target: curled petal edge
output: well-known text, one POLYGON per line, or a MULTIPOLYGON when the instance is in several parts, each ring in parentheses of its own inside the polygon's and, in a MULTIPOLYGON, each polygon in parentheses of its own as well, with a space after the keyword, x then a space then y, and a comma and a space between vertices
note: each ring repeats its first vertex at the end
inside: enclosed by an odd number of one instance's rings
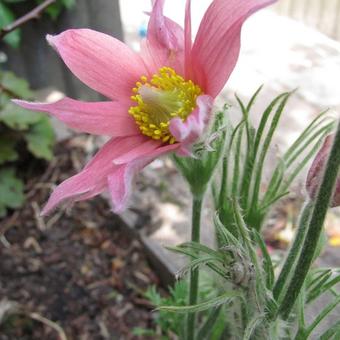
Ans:
POLYGON ((195 141, 201 136, 210 119, 213 102, 213 97, 206 95, 202 95, 197 98, 196 102, 197 106, 188 117, 184 122, 179 118, 173 118, 170 122, 169 128, 171 133, 176 139, 180 144, 177 154, 181 156, 190 156, 191 154, 190 148, 195 141))

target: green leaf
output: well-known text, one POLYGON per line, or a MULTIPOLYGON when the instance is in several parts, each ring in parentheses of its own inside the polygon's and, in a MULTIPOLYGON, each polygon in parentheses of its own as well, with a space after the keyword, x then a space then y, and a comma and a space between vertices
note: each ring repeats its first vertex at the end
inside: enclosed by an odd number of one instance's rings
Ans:
POLYGON ((8 102, 0 113, 0 122, 2 122, 12 129, 17 130, 27 130, 31 125, 35 124, 41 120, 44 116, 40 113, 31 111, 21 108, 21 107, 10 102, 8 102))
POLYGON ((273 297, 267 296, 266 306, 265 311, 266 309, 266 315, 275 315, 278 309, 278 305, 276 301, 273 297))
POLYGON ((263 83, 255 92, 248 103, 247 108, 246 106, 246 110, 249 114, 251 108, 255 102, 259 93, 260 93, 263 87, 263 83))
POLYGON ((183 276, 192 270, 194 270, 203 265, 207 265, 215 262, 216 261, 221 261, 221 260, 215 257, 211 256, 203 256, 189 262, 187 265, 180 269, 177 275, 175 276, 180 277, 182 277, 183 276))
POLYGON ((259 196, 260 186, 262 178, 262 173, 266 156, 274 134, 282 114, 284 108, 289 97, 292 93, 286 93, 279 96, 272 102, 263 115, 260 125, 256 135, 255 145, 255 154, 259 151, 258 159, 255 170, 254 187, 251 203, 251 207, 256 208, 259 204, 259 196), (268 118, 272 110, 276 103, 279 103, 271 122, 267 133, 263 142, 262 147, 258 149, 263 132, 265 126, 268 118))
POLYGON ((295 153, 297 149, 301 144, 307 138, 313 133, 314 133, 317 128, 321 126, 326 122, 330 120, 331 118, 327 116, 325 118, 325 116, 328 111, 327 110, 320 113, 305 129, 301 134, 290 147, 287 151, 284 156, 285 161, 289 161, 290 157, 295 153))
POLYGON ((228 165, 229 167, 229 162, 231 145, 233 140, 234 130, 232 125, 226 114, 226 127, 227 131, 226 136, 226 145, 228 145, 227 152, 224 153, 223 159, 221 163, 222 167, 222 176, 220 185, 220 189, 218 197, 219 198, 215 201, 217 202, 216 209, 220 210, 221 207, 224 211, 225 205, 225 201, 228 195, 229 189, 228 182, 229 170, 228 165))
POLYGON ((15 147, 16 141, 12 139, 8 136, 0 136, 0 165, 5 163, 6 162, 13 161, 18 159, 18 154, 15 149, 15 147))
POLYGON ((178 244, 178 248, 194 250, 196 252, 201 252, 205 254, 209 255, 216 258, 218 260, 222 260, 223 262, 223 257, 221 256, 219 252, 204 245, 196 242, 185 242, 179 245, 178 244))
POLYGON ((245 209, 247 205, 248 195, 248 191, 250 186, 250 182, 255 159, 253 156, 253 150, 256 130, 251 124, 249 120, 249 116, 250 110, 262 88, 262 84, 254 94, 250 100, 247 106, 245 106, 240 98, 236 95, 237 101, 241 109, 243 116, 243 120, 245 121, 246 135, 247 148, 246 149, 245 157, 241 182, 240 197, 240 201, 241 207, 245 209))
POLYGON ((61 0, 64 6, 69 9, 72 8, 75 4, 75 0, 61 0))
POLYGON ((263 323, 264 317, 263 315, 257 315, 249 322, 244 332, 243 339, 241 340, 249 340, 253 337, 252 336, 256 330, 257 327, 262 323, 263 323))
POLYGON ((15 176, 15 172, 13 168, 5 168, 0 170, 0 214, 4 215, 6 207, 15 209, 19 207, 23 204, 24 200, 24 196, 23 192, 24 186, 22 181, 15 176))
POLYGON ((320 283, 324 282, 326 277, 326 282, 330 276, 331 278, 332 273, 332 269, 330 268, 318 268, 313 270, 308 274, 306 282, 306 286, 309 291, 312 290, 320 285, 320 283))
POLYGON ((240 296, 241 295, 235 292, 228 292, 226 293, 221 295, 204 302, 200 303, 196 305, 186 306, 162 306, 157 309, 167 311, 181 313, 185 313, 198 312, 206 310, 210 308, 215 308, 221 305, 229 303, 235 298, 240 296))
POLYGON ((242 144, 242 139, 244 127, 244 125, 242 125, 238 132, 236 136, 234 154, 233 167, 234 165, 232 180, 232 196, 238 196, 239 192, 239 188, 241 179, 241 162, 242 150, 241 152, 242 144))
POLYGON ((9 102, 11 98, 6 93, 2 92, 0 92, 0 111, 1 113, 1 109, 9 102))
POLYGON ((197 334, 197 339, 208 339, 210 336, 210 334, 213 330, 215 325, 218 321, 220 315, 221 307, 221 306, 218 307, 213 309, 210 313, 207 319, 200 329, 197 334))
MULTIPOLYGON (((15 20, 15 17, 11 10, 4 4, 0 1, 0 28, 2 28, 11 23, 15 20)), ((16 30, 8 34, 4 37, 4 41, 12 47, 15 48, 19 47, 21 34, 19 29, 16 30)))
MULTIPOLYGON (((261 120, 255 135, 252 140, 253 146, 249 151, 250 155, 247 155, 246 174, 246 181, 243 185, 242 192, 242 198, 244 202, 242 205, 243 207, 247 205, 248 206, 252 207, 254 202, 250 203, 251 197, 251 190, 253 186, 254 174, 256 175, 257 166, 258 168, 261 163, 259 159, 258 163, 256 168, 255 161, 258 156, 260 152, 259 148, 261 143, 267 122, 275 106, 284 98, 289 94, 287 93, 283 93, 275 98, 266 109, 262 115, 261 120)), ((266 157, 266 153, 262 150, 262 157, 266 157)), ((259 179, 255 176, 255 181, 259 179)), ((257 198, 254 197, 253 201, 257 198)), ((252 194, 255 195, 255 193, 252 194)))
POLYGON ((333 336, 340 335, 340 321, 337 322, 323 333, 320 337, 320 340, 324 340, 337 339, 337 337, 333 337, 333 336))
POLYGON ((134 327, 132 331, 132 334, 136 336, 145 336, 147 337, 152 336, 156 336, 156 335, 155 331, 151 329, 147 329, 139 327, 134 327))
POLYGON ((4 217, 6 214, 6 207, 0 203, 0 217, 4 217))
POLYGON ((6 3, 10 3, 8 4, 15 3, 24 2, 28 0, 2 0, 6 3))
POLYGON ((153 285, 149 287, 148 288, 144 295, 153 305, 158 306, 159 306, 162 300, 162 299, 161 295, 157 292, 156 287, 157 286, 153 285))
POLYGON ((185 304, 187 299, 188 293, 188 285, 186 281, 177 281, 174 286, 175 287, 170 287, 169 290, 173 301, 181 302, 182 300, 185 304))
POLYGON ((324 133, 317 139, 315 145, 314 143, 314 146, 312 141, 309 145, 306 145, 306 148, 310 146, 311 145, 313 145, 313 146, 310 151, 305 156, 302 160, 302 161, 297 164, 296 165, 294 169, 287 179, 284 184, 280 189, 280 190, 285 191, 289 186, 297 175, 309 161, 315 155, 319 149, 324 139, 324 137, 328 135, 333 129, 333 125, 332 123, 328 125, 319 130, 324 133))
MULTIPOLYGON (((187 256, 192 258, 193 259, 197 259, 200 257, 195 250, 194 250, 187 248, 183 248, 179 246, 175 246, 177 247, 167 247, 165 248, 171 251, 186 255, 187 256)), ((214 263, 208 263, 210 262, 206 263, 207 267, 208 267, 212 270, 218 274, 222 277, 225 278, 226 276, 225 270, 220 268, 219 266, 214 263)))
MULTIPOLYGON (((317 130, 313 129, 311 132, 314 134, 310 136, 310 134, 306 134, 302 140, 301 143, 296 146, 295 145, 295 150, 287 156, 287 154, 283 155, 286 163, 289 167, 300 155, 306 148, 321 135, 327 134, 334 129, 335 125, 334 126, 334 121, 328 122, 330 123, 323 125, 322 121, 318 124, 321 124, 316 126, 317 130)), ((326 121, 328 117, 324 117, 326 121)))
MULTIPOLYGON (((211 340, 219 340, 223 339, 223 335, 226 329, 228 329, 230 326, 230 321, 229 323, 226 319, 226 314, 222 312, 218 314, 220 315, 219 316, 215 323, 213 328, 211 330, 211 334, 210 334, 208 339, 211 340)), ((199 339, 201 338, 196 338, 199 339)))
POLYGON ((263 264, 264 270, 266 277, 266 285, 268 289, 272 289, 275 280, 274 269, 272 262, 265 243, 261 235, 254 229, 253 232, 255 239, 261 250, 263 258, 263 264))
MULTIPOLYGON (((62 11, 64 7, 67 9, 71 9, 75 4, 75 0, 58 0, 57 2, 49 6, 45 9, 45 12, 54 20, 56 20, 58 18, 62 11)), ((41 0, 37 1, 37 2, 41 3, 41 0)))
POLYGON ((254 157, 257 154, 260 143, 262 139, 262 136, 264 132, 267 122, 275 106, 282 100, 286 101, 286 97, 288 97, 290 93, 283 93, 275 98, 266 109, 263 114, 258 128, 256 134, 255 140, 254 157))
POLYGON ((307 328, 306 333, 306 339, 308 339, 308 337, 312 332, 322 321, 330 312, 332 312, 340 302, 340 296, 338 296, 335 300, 326 306, 315 319, 311 325, 307 328))
POLYGON ((34 156, 48 160, 51 160, 53 156, 52 150, 55 139, 54 132, 49 120, 47 117, 42 117, 38 122, 31 126, 29 131, 23 136, 26 140, 28 149, 34 156))
POLYGON ((256 278, 256 289, 255 294, 257 299, 264 295, 266 291, 266 284, 263 271, 259 264, 257 255, 256 250, 251 239, 250 231, 243 218, 241 209, 237 201, 235 199, 232 201, 233 213, 234 211, 235 224, 238 229, 240 236, 244 243, 246 250, 247 248, 248 255, 251 261, 254 266, 256 278))
POLYGON ((242 242, 231 233, 222 223, 219 217, 219 215, 216 211, 214 218, 214 223, 218 240, 219 247, 234 245, 237 249, 242 247, 242 242))
POLYGON ((305 282, 303 287, 304 288, 302 288, 297 300, 297 318, 298 320, 299 332, 305 333, 305 302, 306 301, 305 282))
POLYGON ((33 94, 31 90, 29 89, 29 85, 27 81, 24 79, 18 77, 12 72, 1 72, 0 75, 0 82, 2 86, 6 90, 11 93, 11 96, 14 97, 24 99, 31 99, 33 98, 33 94))
POLYGON ((280 194, 279 189, 284 179, 285 172, 286 170, 286 166, 285 162, 281 159, 280 160, 274 171, 272 175, 266 192, 262 203, 261 209, 266 209, 277 200, 277 197, 281 195, 280 194))
POLYGON ((55 3, 46 8, 45 11, 53 20, 56 20, 57 18, 61 12, 62 8, 62 4, 60 2, 56 2, 58 3, 55 3))
POLYGON ((316 277, 310 285, 309 290, 307 297, 307 303, 310 303, 321 295, 330 290, 340 282, 340 270, 332 269, 327 269, 326 271, 316 277), (334 274, 338 274, 335 277, 334 274))
MULTIPOLYGON (((175 305, 182 306, 186 305, 187 301, 188 291, 188 285, 186 281, 182 280, 175 283, 174 287, 169 287, 170 295, 163 297, 156 290, 155 286, 149 287, 146 293, 145 292, 145 297, 156 307, 163 305, 175 305)), ((179 336, 179 338, 184 338, 184 324, 185 318, 181 315, 180 315, 165 311, 154 312, 154 318, 155 322, 159 327, 163 335, 160 339, 169 339, 168 334, 170 333, 175 334, 179 336)))

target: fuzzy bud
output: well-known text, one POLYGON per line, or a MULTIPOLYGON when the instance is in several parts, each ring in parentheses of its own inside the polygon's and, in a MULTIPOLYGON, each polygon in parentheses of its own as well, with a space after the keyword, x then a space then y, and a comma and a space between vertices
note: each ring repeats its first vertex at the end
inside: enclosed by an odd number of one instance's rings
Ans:
MULTIPOLYGON (((317 193, 318 188, 321 182, 324 169, 326 163, 332 146, 333 138, 334 140, 334 135, 330 135, 325 138, 324 143, 315 158, 308 173, 306 183, 306 189, 311 199, 314 199, 317 193)), ((340 206, 340 174, 338 176, 335 189, 331 203, 330 207, 335 207, 340 206)))

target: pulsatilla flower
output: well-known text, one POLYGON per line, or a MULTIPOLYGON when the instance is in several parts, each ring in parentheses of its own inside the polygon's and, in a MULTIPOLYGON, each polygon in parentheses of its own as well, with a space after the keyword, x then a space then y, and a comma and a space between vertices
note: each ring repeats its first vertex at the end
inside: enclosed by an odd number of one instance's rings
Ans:
MULTIPOLYGON (((332 145, 334 135, 328 135, 325 140, 321 148, 317 154, 312 164, 307 176, 306 185, 306 189, 310 197, 314 199, 317 193, 317 191, 321 182, 324 170, 332 145)), ((331 207, 335 207, 340 206, 340 173, 336 182, 335 189, 330 205, 331 207)))
POLYGON ((31 103, 17 100, 16 103, 25 108, 50 113, 71 127, 91 134, 106 135, 112 137, 98 152, 80 173, 66 180, 55 189, 43 211, 43 215, 65 200, 82 200, 95 196, 106 189, 110 192, 114 212, 120 212, 125 208, 131 189, 131 185, 134 175, 155 158, 166 153, 175 152, 179 155, 190 155, 190 147, 201 135, 209 120, 213 101, 227 81, 237 61, 240 48, 240 35, 243 22, 255 11, 275 1, 272 0, 213 0, 202 19, 194 43, 191 38, 191 25, 190 0, 186 2, 184 29, 163 14, 164 0, 155 0, 150 15, 146 38, 141 43, 141 52, 137 54, 120 41, 102 33, 87 29, 72 29, 55 36, 47 35, 47 40, 55 48, 71 71, 85 84, 107 97, 110 101, 88 103, 67 98, 53 103, 31 103))

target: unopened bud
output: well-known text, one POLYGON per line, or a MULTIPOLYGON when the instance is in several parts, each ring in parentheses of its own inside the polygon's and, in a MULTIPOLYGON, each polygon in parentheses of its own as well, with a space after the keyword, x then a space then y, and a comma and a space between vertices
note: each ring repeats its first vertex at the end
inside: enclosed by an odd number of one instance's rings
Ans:
MULTIPOLYGON (((334 135, 330 135, 325 138, 324 143, 315 158, 308 173, 306 183, 306 189, 310 197, 310 198, 314 199, 317 193, 318 188, 322 180, 323 173, 332 145, 334 135)), ((331 207, 340 206, 340 177, 338 174, 335 190, 331 202, 331 207)))

